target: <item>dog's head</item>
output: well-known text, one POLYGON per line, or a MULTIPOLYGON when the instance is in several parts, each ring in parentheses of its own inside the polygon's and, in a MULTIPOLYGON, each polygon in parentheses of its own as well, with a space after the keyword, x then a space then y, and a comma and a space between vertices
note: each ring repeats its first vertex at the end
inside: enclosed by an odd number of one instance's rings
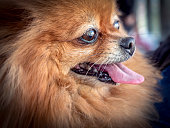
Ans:
POLYGON ((47 32, 51 34, 51 47, 50 47, 58 60, 59 69, 61 74, 73 76, 77 79, 86 81, 87 84, 89 80, 90 85, 93 85, 94 81, 98 81, 112 84, 121 83, 127 83, 138 84, 143 82, 143 77, 132 71, 121 64, 121 62, 127 61, 134 53, 135 49, 135 42, 134 38, 127 36, 124 31, 118 16, 115 2, 111 0, 80 0, 76 1, 64 0, 65 1, 59 0, 57 3, 52 1, 41 7, 39 7, 39 16, 37 20, 41 20, 40 28, 47 32), (48 10, 49 6, 53 8, 53 9, 48 10))

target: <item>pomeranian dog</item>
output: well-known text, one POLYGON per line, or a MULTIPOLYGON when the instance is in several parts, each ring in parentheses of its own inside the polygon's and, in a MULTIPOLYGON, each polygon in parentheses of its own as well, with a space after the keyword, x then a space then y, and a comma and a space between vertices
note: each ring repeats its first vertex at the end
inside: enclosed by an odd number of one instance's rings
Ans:
POLYGON ((154 113, 153 103, 157 101, 155 90, 156 85, 159 74, 137 50, 134 55, 135 47, 135 41, 133 37, 128 37, 124 31, 118 16, 118 11, 114 0, 18 0, 7 0, 0 3, 0 127, 5 128, 143 128, 150 127, 149 122, 153 118, 152 114, 154 113))

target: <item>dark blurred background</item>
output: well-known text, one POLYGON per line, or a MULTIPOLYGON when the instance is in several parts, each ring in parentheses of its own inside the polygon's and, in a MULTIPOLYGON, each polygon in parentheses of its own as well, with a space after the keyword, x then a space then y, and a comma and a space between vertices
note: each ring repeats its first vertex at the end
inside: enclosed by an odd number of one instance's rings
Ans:
POLYGON ((142 51, 149 51, 154 50, 159 46, 159 42, 162 40, 166 39, 170 33, 170 0, 117 0, 119 7, 122 13, 122 15, 121 17, 124 22, 126 30, 128 31, 129 35, 134 36, 136 37, 137 45, 142 51))
POLYGON ((158 87, 159 85, 158 91, 161 95, 162 97, 162 101, 154 104, 157 112, 159 116, 158 115, 158 119, 151 119, 151 122, 152 128, 170 128, 170 0, 117 0, 119 7, 119 8, 122 13, 120 16, 123 22, 124 26, 127 31, 129 35, 135 37, 137 46, 151 61, 152 65, 154 65, 157 69, 161 71, 162 77, 162 79, 158 81, 158 87))

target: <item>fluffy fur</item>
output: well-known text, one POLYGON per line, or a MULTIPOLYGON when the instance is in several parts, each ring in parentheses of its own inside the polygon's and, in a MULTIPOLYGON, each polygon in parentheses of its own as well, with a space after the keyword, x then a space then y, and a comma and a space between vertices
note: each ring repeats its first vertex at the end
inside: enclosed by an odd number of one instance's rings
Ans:
POLYGON ((116 40, 127 35, 122 30, 115 30, 111 23, 111 16, 117 14, 115 3, 110 0, 33 0, 21 1, 23 0, 12 1, 8 0, 7 2, 1 2, 0 17, 0 126, 4 128, 39 128, 54 128, 74 128, 78 127, 85 128, 89 127, 92 128, 104 127, 117 128, 144 128, 149 127, 148 121, 154 118, 150 115, 154 113, 153 103, 156 101, 156 94, 154 89, 156 85, 159 74, 138 51, 134 56, 123 64, 145 77, 145 82, 139 85, 122 84, 118 86, 114 86, 100 82, 90 77, 81 77, 70 71, 70 68, 81 62, 87 61, 94 62, 99 61, 101 64, 108 54, 98 54, 110 52, 111 47, 115 47, 112 51, 115 52, 116 45, 107 42, 111 38, 116 40), (100 38, 95 45, 87 46, 78 43, 76 39, 82 35, 86 29, 91 24, 100 28, 100 38))

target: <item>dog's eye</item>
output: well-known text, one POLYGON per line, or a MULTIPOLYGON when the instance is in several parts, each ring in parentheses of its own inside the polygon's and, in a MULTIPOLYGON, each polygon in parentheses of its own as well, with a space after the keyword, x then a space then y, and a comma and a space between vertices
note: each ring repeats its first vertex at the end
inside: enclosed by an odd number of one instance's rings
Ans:
POLYGON ((120 21, 116 20, 113 25, 115 27, 113 28, 119 29, 120 27, 119 22, 120 21))
POLYGON ((92 28, 89 29, 78 39, 84 43, 88 44, 92 44, 93 43, 97 40, 98 36, 98 31, 96 29, 92 28))

